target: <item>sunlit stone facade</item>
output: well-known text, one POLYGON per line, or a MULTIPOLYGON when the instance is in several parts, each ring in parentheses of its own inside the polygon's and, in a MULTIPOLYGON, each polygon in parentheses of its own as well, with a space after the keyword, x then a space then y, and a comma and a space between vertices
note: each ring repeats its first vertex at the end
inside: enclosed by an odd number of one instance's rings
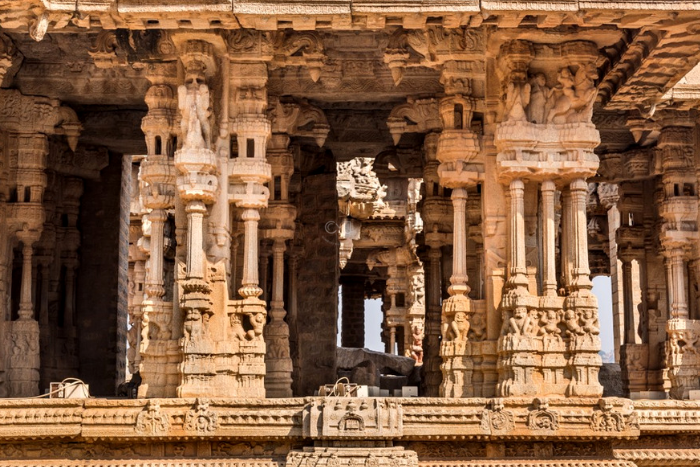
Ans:
POLYGON ((700 463, 700 238, 698 234, 700 2, 439 0, 423 2, 341 1, 0 0, 0 363, 0 466, 377 467, 509 466, 574 467, 692 466, 700 463), (615 366, 601 360, 601 317, 591 278, 611 277, 615 366), (381 298, 383 354, 366 351, 364 301, 381 298), (90 385, 91 399, 36 398, 53 382, 77 376, 90 385), (382 393, 314 395, 344 378, 382 393), (400 385, 417 386, 418 397, 408 397, 400 385))

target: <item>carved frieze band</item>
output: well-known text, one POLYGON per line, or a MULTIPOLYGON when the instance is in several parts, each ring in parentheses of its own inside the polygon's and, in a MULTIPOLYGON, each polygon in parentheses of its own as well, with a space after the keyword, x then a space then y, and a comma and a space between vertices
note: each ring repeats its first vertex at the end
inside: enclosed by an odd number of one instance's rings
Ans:
POLYGON ((457 437, 479 437, 495 435, 510 437, 533 436, 577 439, 582 437, 609 438, 636 438, 648 430, 672 432, 700 430, 700 403, 692 401, 654 401, 657 405, 647 402, 613 398, 576 400, 558 399, 540 400, 538 405, 528 398, 450 400, 434 398, 400 399, 365 398, 271 399, 250 403, 219 399, 164 399, 105 401, 96 400, 78 401, 51 400, 26 402, 0 400, 0 436, 13 439, 31 436, 48 439, 59 436, 81 436, 84 440, 94 437, 119 439, 124 438, 181 437, 186 436, 251 438, 285 436, 324 439, 420 439, 427 436, 436 441, 457 437))

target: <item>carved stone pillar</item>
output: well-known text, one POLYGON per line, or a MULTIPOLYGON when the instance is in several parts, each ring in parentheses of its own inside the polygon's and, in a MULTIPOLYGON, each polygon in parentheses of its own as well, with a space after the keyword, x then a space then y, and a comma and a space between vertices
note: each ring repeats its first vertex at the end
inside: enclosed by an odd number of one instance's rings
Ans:
POLYGON ((633 306, 634 308, 633 291, 634 287, 632 275, 632 261, 629 257, 621 258, 622 260, 624 307, 625 312, 624 317, 625 338, 623 343, 627 344, 631 344, 635 343, 634 314, 633 306))
POLYGON ((258 298, 263 292, 259 285, 258 258, 258 222, 261 218, 257 209, 245 209, 240 217, 244 223, 244 255, 242 279, 242 285, 238 292, 243 298, 258 298))
POLYGON ((572 199, 570 190, 566 187, 562 189, 561 200, 562 205, 561 212, 561 248, 560 255, 561 279, 562 287, 565 292, 569 292, 572 279, 572 240, 569 233, 572 229, 572 199))
POLYGON ((133 269, 129 279, 129 301, 128 305, 129 309, 129 329, 127 335, 129 345, 128 356, 129 373, 133 375, 141 372, 141 342, 142 310, 142 302, 144 298, 145 268, 145 262, 138 259, 134 263, 133 269))
POLYGON ((624 300, 621 300, 620 293, 622 289, 621 285, 620 271, 618 260, 617 230, 620 226, 620 213, 617 207, 620 198, 618 185, 614 184, 601 183, 598 187, 598 195, 601 203, 607 211, 610 270, 613 304, 613 332, 615 359, 616 363, 620 361, 620 348, 624 340, 624 300))
POLYGON ((620 350, 620 361, 623 382, 626 388, 630 393, 648 390, 649 346, 640 333, 640 328, 647 325, 642 321, 644 304, 635 302, 636 291, 644 292, 642 277, 635 276, 632 262, 636 261, 641 276, 642 262, 644 255, 644 250, 637 250, 629 248, 619 248, 618 257, 622 263, 623 288, 624 300, 624 343, 620 350))
POLYGON ((145 289, 146 294, 151 301, 161 301, 165 293, 163 278, 163 242, 164 223, 168 220, 167 212, 162 209, 154 209, 147 215, 151 226, 149 266, 146 278, 145 289))
POLYGON ((690 390, 700 389, 700 346, 696 337, 700 334, 700 320, 689 320, 687 269, 691 253, 697 245, 699 237, 697 228, 698 212, 697 177, 695 167, 694 144, 697 139, 693 115, 677 111, 660 115, 661 130, 657 145, 659 149, 662 169, 663 198, 659 207, 659 213, 663 220, 660 238, 662 253, 666 258, 669 317, 666 327, 668 341, 666 347, 666 363, 671 384, 670 396, 679 399, 687 398, 690 390))
MULTIPOLYGON (((234 377, 232 394, 250 397, 263 397, 265 393, 264 379, 266 346, 263 335, 267 314, 265 302, 259 298, 262 293, 259 283, 258 270, 258 223, 261 219, 260 210, 268 207, 269 189, 264 185, 272 180, 271 166, 266 159, 266 149, 271 130, 270 121, 265 113, 267 106, 267 65, 259 63, 231 63, 231 83, 233 91, 231 95, 231 132, 236 134, 238 151, 238 156, 228 162, 228 175, 230 184, 229 201, 242 211, 240 218, 244 224, 244 255, 241 288, 237 291, 243 299, 231 302, 227 311, 230 318, 231 328, 238 351, 247 362, 234 377), (243 320, 248 320, 250 332, 243 333, 243 320)), ((284 377, 284 384, 288 384, 288 379, 284 377)), ((283 370, 291 373, 291 368, 283 370)))
POLYGON ((430 247, 428 264, 428 272, 427 276, 428 282, 427 292, 428 302, 426 317, 426 337, 424 342, 425 378, 425 395, 429 397, 437 397, 442 379, 440 368, 442 361, 439 353, 440 345, 441 313, 442 290, 441 263, 442 253, 440 245, 430 247))
POLYGON ((571 240, 572 264, 573 268, 572 270, 571 289, 572 293, 577 293, 581 291, 589 291, 593 288, 590 279, 590 271, 588 259, 588 238, 586 210, 588 194, 588 183, 583 179, 577 179, 572 181, 570 186, 572 211, 571 216, 572 224, 569 232, 571 240))
POLYGON ((590 293, 586 209, 588 190, 587 178, 596 174, 600 162, 593 149, 600 143, 600 135, 591 121, 596 92, 594 77, 599 53, 595 44, 583 41, 563 43, 560 50, 553 55, 543 54, 541 49, 528 41, 514 40, 503 43, 497 62, 497 72, 501 77, 505 93, 494 140, 498 152, 497 163, 499 180, 510 192, 510 277, 501 302, 503 321, 498 347, 499 357, 499 376, 498 393, 503 396, 520 396, 541 393, 575 396, 599 396, 603 392, 598 380, 600 342, 596 300, 590 293), (543 296, 533 297, 535 288, 527 281, 525 211, 532 215, 535 209, 525 209, 523 195, 538 182, 541 186, 542 237, 538 240, 543 249, 532 262, 532 266, 540 265, 539 277, 543 296), (562 112, 547 108, 547 93, 572 74, 573 63, 581 71, 586 70, 589 76, 575 87, 580 99, 574 107, 562 112), (570 294, 565 298, 558 295, 555 270, 556 230, 555 180, 562 192, 560 250, 563 291, 570 294), (557 75, 557 82, 547 82, 552 75, 557 75))
POLYGON ((164 302, 166 291, 164 280, 165 225, 169 218, 168 211, 174 209, 176 202, 176 182, 177 172, 173 158, 168 154, 175 142, 174 132, 176 99, 172 88, 174 67, 158 64, 151 68, 148 77, 152 84, 145 97, 149 110, 142 122, 141 127, 146 139, 148 153, 140 165, 139 179, 141 187, 140 196, 144 208, 151 211, 145 216, 150 226, 148 246, 148 265, 144 282, 144 293, 130 315, 135 330, 131 331, 133 341, 138 342, 139 356, 135 360, 142 381, 139 387, 139 397, 173 397, 177 394, 174 381, 178 379, 179 347, 176 338, 181 331, 174 328, 179 321, 175 316, 174 304, 164 302))
MULTIPOLYGON (((178 281, 180 288, 180 306, 185 316, 184 335, 181 344, 184 360, 181 367, 181 378, 177 393, 180 397, 225 394, 225 382, 217 377, 215 349, 215 337, 226 321, 223 303, 216 314, 212 297, 214 282, 219 282, 221 271, 218 267, 210 268, 204 251, 204 216, 208 213, 207 206, 215 202, 218 183, 216 157, 212 147, 211 125, 209 119, 211 102, 206 79, 214 73, 216 68, 213 47, 210 43, 198 40, 191 40, 183 43, 180 48, 182 62, 185 69, 185 83, 178 88, 178 105, 182 114, 181 129, 182 147, 176 151, 174 164, 180 175, 177 180, 177 187, 184 204, 188 224, 187 237, 186 264, 180 266, 178 281)), ((142 335, 146 335, 148 323, 144 312, 144 331, 142 335)), ((169 339, 170 335, 166 332, 163 338, 169 339)))
POLYGON ((471 93, 470 79, 466 78, 460 62, 448 62, 443 70, 447 96, 440 100, 440 114, 443 130, 439 138, 436 157, 440 162, 437 172, 441 186, 452 189, 453 223, 453 266, 449 289, 450 297, 442 303, 442 340, 440 354, 443 360, 441 367, 443 378, 439 394, 444 397, 470 397, 474 395, 472 376, 474 372, 474 355, 483 353, 480 343, 473 343, 469 341, 470 320, 475 311, 471 300, 468 296, 469 290, 466 264, 467 246, 466 205, 468 188, 476 186, 484 178, 482 161, 476 159, 480 149, 480 140, 470 129, 475 104, 473 99, 463 96, 471 93))
POLYGON ((363 348, 365 344, 364 336, 365 318, 364 297, 365 293, 364 277, 349 277, 342 278, 342 319, 341 342, 342 347, 355 348, 363 348))
POLYGON ((21 232, 18 236, 23 245, 22 251, 23 259, 22 264, 21 287, 19 310, 19 318, 12 323, 9 362, 7 376, 9 383, 9 396, 14 397, 27 397, 39 395, 40 343, 40 334, 39 325, 34 316, 31 287, 32 281, 32 259, 33 251, 32 244, 38 240, 37 236, 31 233, 21 232))
POLYGON ((543 273, 542 288, 543 295, 553 297, 557 295, 556 262, 556 230, 555 207, 555 196, 556 186, 550 179, 542 182, 541 186, 543 219, 543 263, 544 269, 543 273))
POLYGON ((298 395, 298 376, 300 369, 299 361, 298 316, 298 299, 297 295, 298 289, 298 276, 299 254, 298 249, 293 246, 289 256, 288 285, 288 298, 289 296, 287 321, 290 333, 289 346, 290 344, 290 354, 293 369, 292 374, 292 387, 293 395, 298 395))
POLYGON ((669 255, 671 266, 671 272, 673 292, 673 301, 671 305, 670 315, 671 319, 689 319, 688 309, 687 284, 687 263, 684 257, 684 250, 677 248, 670 251, 669 255))
POLYGON ((524 194, 524 185, 521 179, 515 179, 510 182, 510 218, 511 222, 510 235, 510 277, 507 284, 511 288, 517 288, 523 293, 528 285, 526 262, 525 241, 524 194))
POLYGON ((466 243, 467 239, 466 230, 466 209, 467 191, 463 188, 454 188, 451 195, 452 199, 453 211, 454 219, 453 223, 454 227, 453 234, 453 270, 450 279, 450 291, 451 295, 459 294, 466 295, 469 293, 467 269, 466 268, 466 243))
POLYGON ((285 240, 277 238, 273 243, 273 286, 270 307, 270 323, 265 327, 264 336, 268 351, 266 359, 266 365, 267 371, 265 381, 266 397, 292 397, 292 361, 290 355, 290 349, 289 338, 290 334, 288 325, 284 320, 286 313, 284 306, 284 264, 285 240))

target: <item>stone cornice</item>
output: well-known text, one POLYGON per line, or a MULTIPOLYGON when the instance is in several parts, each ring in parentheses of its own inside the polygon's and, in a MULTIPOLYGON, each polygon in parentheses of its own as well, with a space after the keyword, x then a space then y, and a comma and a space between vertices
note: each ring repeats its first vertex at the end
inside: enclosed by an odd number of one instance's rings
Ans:
POLYGON ((700 402, 678 401, 636 401, 614 398, 605 399, 607 404, 599 405, 599 399, 552 399, 540 403, 538 410, 530 398, 486 399, 393 398, 375 399, 294 398, 257 400, 208 399, 206 414, 199 411, 199 401, 187 399, 112 400, 108 399, 64 400, 9 399, 0 401, 0 438, 6 440, 67 438, 85 440, 187 439, 193 437, 205 439, 280 439, 285 438, 352 439, 357 436, 367 439, 422 440, 487 439, 534 440, 635 439, 646 433, 686 433, 700 430, 700 402), (336 431, 342 417, 355 417, 366 429, 361 433, 336 431), (190 421, 195 416, 203 417, 197 424, 190 421), (549 424, 539 423, 546 418, 549 424), (311 425, 324 429, 310 429, 311 425))
POLYGON ((545 2, 522 0, 437 0, 429 2, 404 3, 387 2, 383 0, 317 0, 308 2, 259 0, 173 0, 158 2, 146 2, 139 0, 91 0, 76 2, 72 0, 1 0, 0 5, 0 27, 18 31, 32 29, 32 35, 41 38, 47 27, 49 32, 60 29, 93 28, 98 25, 106 29, 126 28, 130 29, 161 28, 165 29, 254 28, 266 30, 291 28, 299 30, 314 29, 321 23, 334 29, 372 29, 395 23, 397 17, 404 28, 421 29, 425 27, 429 18, 442 17, 443 26, 454 27, 462 25, 478 26, 484 22, 496 24, 500 27, 516 27, 536 16, 535 25, 539 27, 557 27, 564 23, 574 21, 580 26, 599 26, 603 24, 614 24, 622 27, 637 28, 643 25, 662 24, 675 16, 700 10, 700 1, 685 1, 619 0, 615 2, 599 0, 552 0, 545 2))

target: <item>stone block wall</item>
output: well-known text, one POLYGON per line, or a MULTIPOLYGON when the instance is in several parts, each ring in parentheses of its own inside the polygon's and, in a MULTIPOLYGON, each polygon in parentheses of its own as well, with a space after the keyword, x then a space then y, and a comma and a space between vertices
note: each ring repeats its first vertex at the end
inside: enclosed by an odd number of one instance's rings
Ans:
POLYGON ((342 325, 341 341, 343 347, 358 348, 363 348, 365 344, 365 320, 364 297, 364 278, 347 277, 342 280, 342 315, 341 319, 342 325))

